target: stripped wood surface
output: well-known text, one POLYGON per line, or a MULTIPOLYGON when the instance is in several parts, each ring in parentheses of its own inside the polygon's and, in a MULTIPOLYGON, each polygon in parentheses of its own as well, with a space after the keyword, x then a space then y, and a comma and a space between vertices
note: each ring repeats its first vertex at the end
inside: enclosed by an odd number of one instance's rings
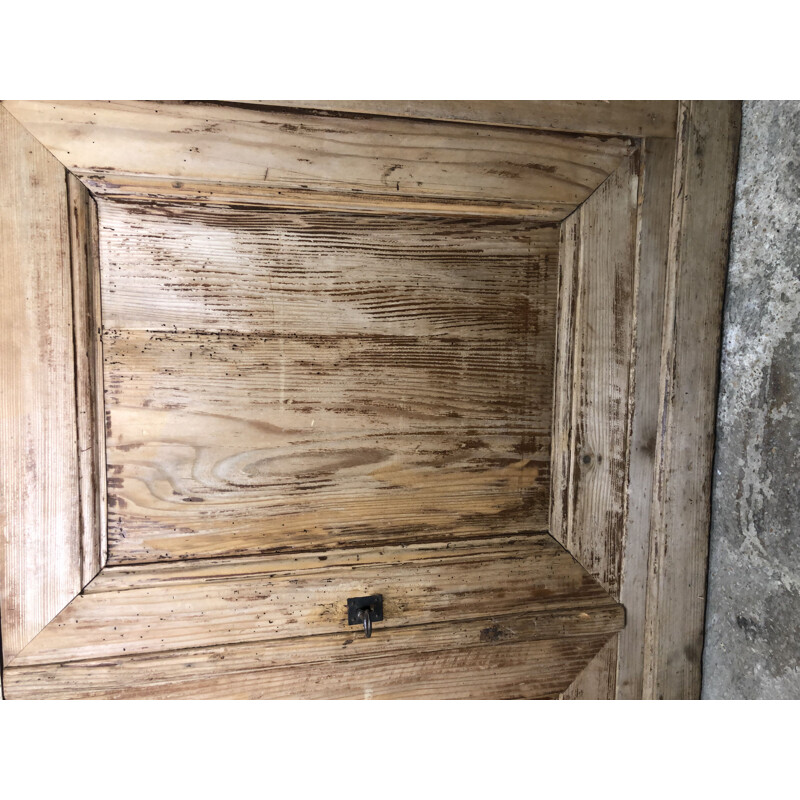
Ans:
MULTIPOLYGON (((424 675, 444 659, 451 667, 458 664, 462 670, 461 691, 451 684, 451 696, 521 696, 539 696, 548 692, 541 685, 565 687, 602 642, 623 625, 623 608, 610 602, 572 609, 543 611, 460 621, 445 621, 400 627, 376 626, 372 639, 366 639, 355 627, 341 633, 184 649, 151 654, 127 655, 8 669, 9 695, 15 698, 125 697, 132 696, 155 698, 174 696, 206 697, 305 696, 307 679, 317 668, 314 662, 328 664, 331 678, 339 675, 341 684, 356 660, 368 660, 376 668, 371 690, 376 696, 410 694, 424 684, 424 675), (514 673, 487 684, 481 672, 471 678, 464 668, 475 662, 470 650, 534 642, 543 643, 526 651, 526 670, 521 661, 514 673), (290 672, 262 674, 263 670, 307 664, 312 666, 308 672, 301 665, 290 672), (401 670, 393 660, 399 656, 406 662, 401 670), (404 681, 402 688, 397 686, 398 677, 404 681), (460 651, 448 656, 441 651, 460 651), (410 688, 411 678, 420 683, 410 688)), ((181 571, 196 579, 201 569, 207 575, 223 566, 187 562, 134 569, 152 573, 143 583, 152 587, 154 574, 161 573, 162 579, 181 571)), ((306 558, 293 558, 295 569, 318 573, 325 567, 306 558)), ((503 666, 503 656, 483 655, 495 671, 503 666)), ((387 552, 368 551, 363 555, 384 560, 397 556, 387 552)), ((432 554, 431 545, 409 554, 416 560, 432 554)), ((435 698, 444 687, 439 681, 424 690, 435 698)), ((356 563, 353 551, 337 554, 340 562, 356 563)), ((238 558, 255 570, 270 562, 238 558)), ((318 697, 330 690, 330 683, 311 689, 318 697)), ((356 697, 363 686, 350 681, 349 689, 356 697)), ((244 573, 243 565, 231 563, 227 566, 244 573)), ((121 573, 124 568, 110 568, 104 574, 121 573)))
MULTIPOLYGON (((628 496, 629 418, 629 384, 633 346, 638 182, 638 162, 632 158, 620 167, 562 227, 562 259, 557 366, 558 378, 554 414, 552 512, 551 532, 615 597, 619 596, 628 496)), ((616 644, 612 642, 605 652, 603 664, 592 665, 580 678, 605 688, 602 698, 614 694, 614 679, 606 675, 609 664, 615 674, 616 644)), ((590 694, 578 686, 575 692, 590 694)))
POLYGON ((2 365, 3 552, 1 627, 5 659, 1 690, 9 697, 694 697, 698 696, 719 320, 738 133, 738 103, 699 103, 677 104, 573 102, 546 106, 489 104, 286 110, 250 104, 6 102, 0 112, 0 204, 4 223, 0 265, 8 295, 2 365), (91 420, 103 347, 114 532, 112 562, 32 641, 102 562, 102 497, 91 497, 91 477, 102 476, 102 434, 91 420), (388 616, 369 641, 344 624, 346 596, 385 590, 388 616), (619 639, 623 609, 545 533, 550 464, 553 472, 552 530, 627 607, 630 630, 619 639), (100 196, 101 226, 86 192, 11 118, 8 109, 100 196), (103 248, 103 343, 97 337, 96 237, 103 248), (556 290, 554 222, 588 199, 563 225, 560 292, 556 290), (669 237, 664 220, 678 128, 669 237), (639 222, 631 225, 638 178, 639 222), (553 133, 561 127, 601 136, 553 133), (297 505, 282 514, 280 496, 297 505))
MULTIPOLYGON (((147 573, 146 585, 122 589, 102 587, 103 572, 100 588, 77 597, 13 662, 13 668, 192 648, 343 633, 352 638, 354 629, 347 627, 346 597, 383 593, 385 621, 374 632, 375 655, 380 655, 380 632, 411 626, 418 628, 414 647, 429 650, 441 647, 442 634, 434 627, 438 623, 500 618, 513 629, 515 619, 547 612, 599 609, 613 612, 608 622, 616 629, 621 623, 618 606, 597 583, 547 533, 532 537, 462 542, 453 546, 423 547, 406 559, 405 548, 386 548, 376 552, 356 551, 339 556, 349 562, 327 566, 327 556, 314 553, 296 557, 303 565, 289 571, 244 573, 242 562, 252 561, 249 568, 270 567, 269 559, 219 560, 215 566, 185 562, 161 574, 161 582, 151 583, 163 565, 126 568, 147 573)), ((470 643, 456 626, 451 630, 455 647, 470 643)), ((490 631, 483 638, 504 640, 490 631)))
POLYGON ((109 477, 109 558, 113 562, 235 554, 514 533, 547 528, 557 230, 518 222, 387 217, 128 204, 104 201, 100 209, 109 477))
POLYGON ((692 102, 681 104, 670 232, 660 380, 661 391, 653 500, 645 649, 644 696, 654 698, 700 698, 701 668, 710 510, 710 500, 721 323, 742 106, 736 102, 692 102))
POLYGON ((558 376, 564 380, 572 379, 572 386, 558 386, 559 405, 553 453, 558 476, 553 488, 554 503, 566 496, 566 509, 557 511, 553 533, 610 592, 618 593, 626 501, 628 430, 628 391, 633 329, 633 305, 638 177, 633 159, 622 166, 580 210, 576 219, 565 222, 565 272, 562 283, 568 286, 561 299, 566 308, 559 311, 560 323, 573 325, 559 340, 559 347, 572 348, 572 354, 559 356, 567 366, 558 376), (572 252, 578 259, 567 265, 572 252), (577 268, 577 279, 569 273, 577 268), (570 297, 570 287, 578 293, 570 297), (570 463, 565 464, 564 451, 570 463))
POLYGON ((72 296, 75 351, 75 375, 77 398, 77 442, 79 462, 82 565, 81 587, 90 582, 106 562, 106 481, 102 378, 103 364, 101 335, 100 282, 98 251, 97 210, 88 190, 70 173, 67 177, 72 275, 72 296))
POLYGON ((139 175, 115 175, 85 175, 80 178, 94 196, 141 202, 167 202, 198 205, 210 204, 260 208, 266 205, 278 209, 343 212, 382 216, 389 215, 426 215, 456 217, 516 219, 534 222, 558 222, 574 208, 561 202, 511 203, 503 200, 416 196, 372 195, 356 192, 286 189, 247 183, 230 184, 220 181, 204 181, 184 178, 167 184, 163 178, 139 175))
POLYGON ((615 699, 618 655, 619 651, 619 634, 609 639, 560 696, 564 700, 608 700, 615 699))
POLYGON ((617 673, 616 698, 621 699, 641 699, 643 690, 643 649, 650 540, 650 519, 656 443, 659 423, 659 375, 663 325, 664 294, 675 149, 674 140, 648 139, 643 143, 638 222, 636 306, 636 329, 630 404, 633 411, 630 426, 630 457, 627 520, 622 559, 619 599, 626 609, 626 628, 619 635, 619 658, 614 668, 617 673))
POLYGON ((382 118, 312 117, 303 113, 272 110, 258 105, 166 102, 4 101, 5 107, 70 170, 82 177, 94 176, 93 188, 101 191, 100 177, 110 185, 124 183, 125 175, 163 178, 156 192, 168 195, 173 184, 189 181, 205 183, 208 192, 219 184, 232 193, 237 185, 262 187, 266 191, 340 193, 352 202, 353 195, 399 199, 401 206, 412 198, 457 200, 477 203, 497 202, 549 213, 560 220, 589 195, 633 148, 627 138, 571 136, 550 132, 405 119, 382 118))
POLYGON ((677 102, 645 100, 583 101, 480 100, 476 101, 428 100, 400 100, 394 101, 372 100, 293 100, 289 101, 258 101, 263 104, 340 113, 354 113, 409 117, 543 129, 567 132, 633 137, 664 137, 674 139, 676 131, 677 102))
POLYGON ((0 450, 3 531, 0 540, 0 597, 3 656, 7 663, 80 591, 82 571, 78 463, 75 435, 76 415, 70 263, 70 237, 65 169, 4 109, 0 109, 0 212, 3 226, 0 242, 0 278, 5 296, 0 309, 0 450))
MULTIPOLYGON (((606 640, 609 631, 596 635, 568 636, 561 629, 553 638, 513 643, 490 643, 486 638, 509 631, 515 642, 518 638, 513 620, 442 626, 438 633, 445 635, 458 628, 469 628, 469 648, 420 650, 415 628, 389 632, 381 642, 364 639, 320 636, 283 643, 250 645, 174 653, 166 656, 68 663, 63 665, 9 670, 8 697, 15 699, 474 699, 554 699, 606 640), (342 652, 363 641, 381 649, 381 657, 342 657, 342 652), (296 663, 311 648, 313 661, 296 663), (289 663, 283 667, 263 666, 275 661, 289 663)), ((589 618, 590 611, 577 612, 589 618)))

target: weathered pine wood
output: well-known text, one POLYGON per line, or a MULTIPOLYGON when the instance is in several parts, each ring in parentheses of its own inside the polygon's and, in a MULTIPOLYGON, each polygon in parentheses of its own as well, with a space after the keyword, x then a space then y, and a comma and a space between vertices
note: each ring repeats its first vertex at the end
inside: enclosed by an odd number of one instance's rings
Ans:
MULTIPOLYGON (((366 658, 382 673, 383 692, 390 691, 398 672, 406 682, 435 666, 431 659, 447 659, 452 665, 460 656, 446 656, 442 651, 460 651, 462 664, 473 650, 536 642, 542 645, 528 649, 528 670, 513 678, 519 682, 565 683, 580 665, 552 640, 563 642, 580 658, 580 653, 594 653, 599 641, 617 631, 622 623, 622 608, 616 605, 562 611, 548 611, 514 617, 491 617, 460 622, 435 622, 420 626, 387 629, 376 625, 374 639, 368 639, 354 629, 348 634, 334 634, 181 650, 162 653, 68 662, 62 664, 10 669, 8 675, 10 697, 17 699, 126 696, 129 692, 144 697, 170 696, 173 692, 194 697, 202 683, 205 687, 202 697, 263 696, 270 683, 285 694, 302 693, 308 674, 301 666, 289 680, 276 681, 274 671, 264 679, 260 672, 305 664, 315 671, 315 662, 335 665, 333 672, 346 673, 366 658), (391 671, 392 658, 402 658, 412 668, 391 671), (556 662, 542 660, 557 652, 556 662)), ((461 675, 470 693, 503 696, 498 685, 480 686, 480 682, 461 675)), ((358 692, 363 688, 350 682, 350 689, 358 692)))
POLYGON ((577 304, 580 292, 581 263, 580 234, 580 213, 576 212, 561 223, 560 234, 556 343, 554 378, 551 459, 550 531, 554 538, 566 546, 571 531, 573 506, 572 497, 574 458, 575 403, 572 396, 575 372, 575 345, 577 304))
POLYGON ((77 438, 79 462, 82 539, 82 585, 88 584, 106 562, 106 481, 103 406, 103 362, 100 329, 101 323, 97 217, 96 206, 88 191, 75 176, 68 174, 67 181, 70 227, 70 243, 72 270, 73 325, 75 344, 75 374, 77 398, 77 438))
MULTIPOLYGON (((554 417, 552 534, 617 598, 619 594, 628 497, 629 387, 633 341, 638 181, 638 162, 632 159, 624 163, 562 227, 562 259, 557 366, 559 382, 554 417)), ((592 675, 593 665, 580 677, 614 692, 614 678, 592 675)), ((615 642, 606 650, 607 664, 616 664, 615 642)))
MULTIPOLYGON (((428 632, 430 624, 500 617, 514 618, 540 612, 615 606, 604 590, 547 534, 509 539, 476 541, 432 550, 429 558, 405 559, 403 548, 395 548, 384 562, 356 551, 349 566, 324 566, 325 556, 310 554, 303 559, 316 567, 287 572, 228 575, 241 559, 220 562, 215 572, 193 580, 177 579, 174 572, 158 585, 107 591, 89 591, 77 598, 15 658, 13 665, 17 667, 192 648, 350 632, 346 618, 346 598, 381 592, 384 596, 384 617, 380 631, 419 625, 421 637, 431 637, 428 650, 438 641, 436 631, 428 632)), ((380 639, 376 625, 375 654, 379 655, 380 639)), ((155 568, 144 566, 151 581, 155 568)))
MULTIPOLYGON (((417 652, 412 646, 384 657, 354 658, 325 658, 322 652, 317 661, 273 668, 252 667, 227 673, 224 666, 230 655, 229 650, 175 654, 167 674, 177 677, 161 681, 162 661, 134 662, 126 661, 84 662, 27 670, 9 669, 9 698, 14 699, 441 699, 553 699, 606 640, 607 633, 599 636, 563 637, 515 644, 509 643, 417 652), (211 659, 212 670, 197 669, 204 666, 203 659, 211 659), (192 678, 196 672, 211 672, 208 677, 192 678)), ((275 649, 258 645, 256 654, 275 649)), ((398 639, 412 630, 395 633, 398 639)), ((334 645, 340 652, 345 642, 334 645)), ((494 632, 497 625, 483 629, 494 632)), ((316 641, 328 637, 310 637, 316 641)))
POLYGON ((519 100, 481 101, 417 100, 395 101, 369 100, 294 100, 290 101, 258 101, 264 104, 295 108, 317 109, 337 113, 358 113, 457 121, 570 132, 632 137, 675 137, 676 129, 677 105, 676 101, 596 101, 537 101, 519 100))
POLYGON ((632 416, 630 426, 630 456, 627 522, 623 551, 619 598, 626 610, 626 626, 619 636, 616 695, 617 699, 637 699, 643 696, 643 649, 650 535, 650 518, 656 442, 659 416, 659 380, 667 251, 675 149, 675 140, 646 139, 641 149, 642 171, 639 200, 635 326, 635 347, 633 353, 632 416))
POLYGON ((645 651, 644 696, 652 698, 698 698, 700 687, 713 451, 721 319, 727 262, 730 222, 742 107, 736 102, 692 102, 681 104, 670 232, 660 381, 661 409, 656 446, 656 471, 653 495, 645 651))
POLYGON ((77 446, 75 436, 76 414, 67 186, 64 168, 4 109, 0 109, 0 279, 4 298, 0 306, 0 450, 3 532, 0 541, 0 597, 3 656, 7 663, 82 589, 80 502, 77 446))
POLYGON ((220 187, 229 195, 242 185, 244 196, 251 195, 254 185, 274 201, 281 191, 292 195, 320 192, 331 202, 338 193, 351 205, 357 195, 366 207, 374 204, 372 198, 398 200, 401 209, 416 199, 461 201, 461 206, 501 204, 560 220, 584 200, 631 151, 629 140, 610 137, 569 136, 551 132, 406 119, 326 117, 231 104, 162 102, 5 101, 5 107, 70 170, 84 179, 91 178, 93 191, 102 192, 103 180, 113 189, 125 184, 127 175, 163 179, 150 187, 150 192, 165 196, 185 182, 203 184, 199 197, 220 187))
POLYGON ((461 200, 444 197, 421 197, 365 194, 358 192, 280 189, 264 185, 183 179, 166 183, 163 178, 135 175, 87 175, 80 178, 94 196, 141 202, 157 201, 198 205, 208 204, 258 208, 268 205, 277 209, 286 209, 356 213, 363 215, 427 215, 456 217, 516 219, 534 222, 558 222, 574 208, 563 203, 545 203, 515 204, 500 200, 482 199, 461 200))
POLYGON ((615 698, 619 635, 616 635, 604 644, 598 653, 591 659, 566 690, 561 694, 560 699, 567 700, 609 700, 615 698))
POLYGON ((345 546, 545 530, 547 522, 557 230, 519 222, 387 217, 105 203, 100 205, 108 444, 110 561, 119 562, 345 546))

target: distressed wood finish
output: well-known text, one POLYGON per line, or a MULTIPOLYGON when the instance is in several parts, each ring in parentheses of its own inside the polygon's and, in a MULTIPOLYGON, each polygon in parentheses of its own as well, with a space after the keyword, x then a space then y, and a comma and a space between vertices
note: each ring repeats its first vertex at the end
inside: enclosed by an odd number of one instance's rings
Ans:
POLYGON ((698 697, 719 329, 740 112, 738 103, 383 103, 291 109, 268 103, 5 102, 0 110, 0 270, 4 279, 0 452, 4 464, 0 692, 11 698, 698 697), (370 640, 345 624, 345 598, 382 591, 387 615, 370 640), (102 478, 108 454, 111 553, 104 564, 102 478))
POLYGON ((103 294, 109 458, 109 541, 111 562, 134 561, 436 539, 547 529, 557 229, 513 222, 412 218, 355 217, 351 215, 132 205, 101 203, 103 294))
POLYGON ((264 104, 337 113, 357 113, 445 120, 550 130, 565 132, 634 137, 659 137, 674 138, 676 133, 677 102, 673 101, 506 101, 462 101, 420 100, 392 101, 370 100, 305 100, 301 101, 259 101, 264 104))
POLYGON ((626 499, 628 424, 628 390, 633 328, 633 299, 638 176, 633 159, 622 166, 564 226, 562 255, 564 262, 561 296, 559 346, 572 351, 559 354, 559 378, 573 383, 557 387, 558 407, 555 413, 554 482, 553 492, 554 504, 565 501, 553 514, 553 534, 613 593, 618 593, 626 499))
MULTIPOLYGON (((49 625, 7 668, 7 693, 22 696, 43 681, 55 691, 71 689, 61 682, 65 674, 82 675, 86 683, 71 686, 78 693, 108 690, 109 669, 119 669, 133 685, 167 682, 182 674, 184 680, 213 681, 220 690, 220 673, 252 671, 281 666, 344 659, 385 659, 406 654, 407 667, 388 660, 385 674, 397 674, 397 694, 408 692, 403 683, 420 681, 423 669, 441 661, 437 651, 452 650, 455 665, 477 661, 501 670, 510 645, 573 637, 584 641, 516 650, 533 658, 559 656, 551 675, 537 678, 531 662, 523 679, 524 660, 504 679, 519 682, 568 682, 606 638, 622 625, 622 610, 548 534, 532 537, 455 543, 451 546, 431 545, 340 552, 329 555, 311 554, 276 560, 263 558, 109 568, 49 625), (383 590, 385 617, 370 641, 346 624, 346 597, 383 590), (490 646, 494 653, 482 655, 471 650, 490 646), (241 648, 249 641, 263 646, 241 648), (223 664, 220 652, 232 656, 223 664), (85 659, 97 662, 88 670, 85 659), (69 662, 71 673, 61 672, 69 662)), ((284 672, 279 685, 265 674, 253 689, 278 696, 297 692, 294 672, 284 672)), ((468 679, 460 696, 497 696, 497 689, 468 679)), ((558 689, 540 689, 547 695, 558 689)))
POLYGON ((650 519, 656 442, 659 416, 659 378, 668 238, 675 151, 674 142, 658 139, 647 139, 642 146, 642 175, 640 185, 637 256, 635 348, 633 354, 631 400, 633 413, 630 428, 628 498, 626 529, 622 558, 619 599, 626 609, 626 629, 619 634, 619 655, 614 668, 617 672, 616 699, 635 699, 643 697, 643 648, 650 539, 650 519))
POLYGON ((569 136, 549 132, 404 119, 380 118, 315 117, 296 112, 278 112, 257 105, 165 102, 5 101, 5 106, 75 174, 91 180, 94 191, 123 186, 128 175, 164 179, 149 188, 151 193, 167 196, 184 181, 203 184, 198 196, 212 196, 217 186, 230 196, 240 184, 248 196, 256 186, 267 196, 285 191, 291 196, 304 193, 341 194, 350 205, 357 195, 364 206, 374 205, 373 199, 396 198, 402 208, 414 200, 460 202, 461 206, 501 204, 560 220, 584 200, 632 149, 629 140, 609 137, 569 136))
POLYGON ((77 437, 80 483, 80 508, 82 560, 81 586, 86 585, 104 565, 106 560, 106 479, 104 425, 102 414, 103 402, 103 363, 101 338, 100 279, 98 252, 97 208, 88 191, 71 173, 67 178, 72 279, 72 295, 75 350, 75 375, 77 399, 77 437))
POLYGON ((0 305, 0 319, 3 335, 0 345, 0 450, 3 533, 0 543, 0 590, 3 656, 7 663, 80 591, 82 571, 78 465, 75 434, 76 416, 67 188, 64 168, 4 110, 0 108, 0 210, 3 225, 0 243, 0 275, 5 299, 0 305))
MULTIPOLYGON (((384 630, 452 621, 532 614, 544 611, 616 605, 601 588, 547 533, 534 536, 462 542, 455 546, 430 546, 405 555, 410 548, 392 547, 381 551, 357 550, 340 555, 338 564, 328 565, 325 552, 298 556, 292 569, 277 569, 267 558, 216 560, 214 564, 187 562, 162 572, 159 565, 127 568, 128 584, 122 589, 102 579, 117 568, 108 568, 98 579, 98 585, 79 596, 13 660, 14 667, 198 647, 349 632, 352 636, 359 631, 347 626, 346 598, 380 592, 384 594, 384 630), (138 571, 142 571, 144 585, 139 585, 138 571)), ((381 643, 375 634, 376 656, 381 643)))
POLYGON ((340 637, 314 637, 282 643, 249 645, 177 652, 166 656, 68 663, 61 665, 9 670, 8 695, 15 699, 468 699, 555 699, 616 627, 610 625, 599 635, 570 636, 575 617, 596 618, 590 610, 576 612, 553 629, 553 638, 497 644, 487 640, 493 636, 524 639, 527 630, 519 637, 513 620, 486 620, 466 625, 452 624, 435 627, 447 645, 447 636, 463 628, 470 646, 456 649, 420 650, 415 628, 387 632, 380 648, 386 656, 341 657, 344 647, 350 648, 363 640, 340 637), (296 661, 312 648, 313 662, 296 661), (288 666, 271 666, 273 661, 288 666))
POLYGON ((699 698, 700 688, 714 434, 721 321, 727 263, 730 223, 741 122, 741 104, 730 102, 693 102, 681 105, 670 233, 660 383, 662 390, 656 454, 645 646, 644 696, 652 698, 699 698))
MULTIPOLYGON (((622 165, 562 227, 562 259, 557 366, 559 381, 554 419, 552 533, 615 597, 619 596, 628 496, 629 388, 634 325, 638 164, 633 158, 622 165)), ((614 642, 604 651, 604 666, 594 664, 580 680, 591 680, 601 691, 600 697, 614 696, 614 669, 606 669, 617 664, 614 642), (591 670, 595 669, 604 674, 592 677, 591 670)), ((577 687, 577 694, 595 694, 577 687)))

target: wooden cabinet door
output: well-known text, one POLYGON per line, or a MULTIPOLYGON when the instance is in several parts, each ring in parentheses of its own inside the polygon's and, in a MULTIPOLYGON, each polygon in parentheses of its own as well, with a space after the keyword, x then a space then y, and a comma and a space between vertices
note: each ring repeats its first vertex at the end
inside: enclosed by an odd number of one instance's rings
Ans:
POLYGON ((7 102, 0 108, 4 305, 2 449, 5 466, 1 612, 4 697, 498 698, 696 696, 699 674, 715 368, 738 120, 736 104, 621 103, 347 104, 326 103, 7 102), (370 638, 347 620, 347 598, 381 593, 385 612, 370 638))

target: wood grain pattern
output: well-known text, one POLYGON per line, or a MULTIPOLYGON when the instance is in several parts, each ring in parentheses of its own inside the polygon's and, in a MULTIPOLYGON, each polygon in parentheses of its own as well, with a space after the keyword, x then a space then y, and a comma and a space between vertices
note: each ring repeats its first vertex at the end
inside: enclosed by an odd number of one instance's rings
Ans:
POLYGON ((547 519, 557 229, 516 222, 379 217, 241 209, 146 206, 105 201, 100 204, 109 477, 109 560, 137 561, 461 537, 546 529, 547 519))
POLYGON ((326 194, 329 203, 337 193, 351 204, 357 195, 369 206, 374 198, 395 198, 403 208, 415 199, 461 201, 463 205, 500 203, 561 219, 584 200, 632 149, 628 139, 563 135, 551 132, 391 118, 314 117, 299 112, 275 111, 259 105, 161 102, 5 101, 5 107, 71 170, 83 178, 92 178, 95 191, 124 184, 128 175, 163 179, 150 190, 164 196, 184 181, 203 183, 207 194, 219 188, 230 194, 240 185, 247 196, 255 185, 276 200, 276 192, 326 194))
POLYGON ((632 100, 592 101, 471 100, 402 100, 394 101, 372 100, 296 100, 292 101, 258 101, 266 105, 323 110, 340 113, 357 113, 445 120, 582 133, 632 137, 664 137, 674 139, 676 132, 677 102, 673 101, 632 100))
POLYGON ((67 177, 72 278, 73 326, 75 346, 75 375, 77 399, 77 440, 79 464, 82 569, 81 586, 89 583, 104 565, 107 557, 105 448, 103 410, 103 364, 101 334, 100 279, 98 251, 97 208, 88 190, 70 173, 67 177))
POLYGON ((0 211, 3 226, 0 242, 0 279, 4 294, 0 315, 3 337, 0 346, 0 450, 3 534, 0 543, 0 590, 3 656, 7 663, 81 590, 81 544, 77 448, 75 440, 76 413, 70 267, 70 242, 65 170, 5 109, 0 108, 0 211))
MULTIPOLYGON (((418 650, 415 628, 389 632, 378 645, 383 656, 357 657, 341 654, 361 642, 376 645, 376 640, 315 636, 305 640, 177 652, 163 657, 140 657, 68 663, 61 665, 9 670, 8 691, 11 699, 512 699, 554 699, 607 639, 607 630, 599 635, 565 636, 562 628, 555 638, 514 643, 488 642, 487 637, 509 635, 515 641, 520 638, 507 620, 486 620, 461 626, 451 625, 439 633, 450 633, 455 627, 468 628, 472 646, 458 649, 418 650), (315 661, 294 663, 307 650, 315 661), (288 661, 290 666, 270 666, 288 661)), ((592 611, 576 612, 589 618, 592 611)))
MULTIPOLYGON (((193 567, 187 563, 166 574, 159 583, 130 588, 89 591, 75 599, 12 663, 15 668, 46 664, 248 642, 267 641, 336 633, 354 635, 346 622, 346 598, 379 592, 384 595, 384 619, 372 638, 380 648, 380 632, 417 625, 422 649, 437 649, 440 636, 430 626, 438 623, 504 617, 513 629, 512 618, 545 612, 617 606, 599 586, 548 534, 531 537, 463 542, 454 548, 440 546, 427 551, 427 557, 405 558, 404 548, 385 549, 373 555, 361 550, 353 553, 348 564, 327 566, 324 554, 311 554, 301 557, 307 567, 288 571, 242 573, 241 559, 221 560, 212 571, 207 564, 198 566, 203 572, 192 577, 193 567)), ((151 582, 157 573, 152 566, 142 568, 151 582)))
POLYGON ((644 696, 655 698, 699 698, 710 512, 710 498, 722 306, 726 274, 731 213, 742 109, 737 102, 692 102, 681 105, 670 232, 660 380, 661 410, 656 447, 656 470, 652 506, 652 522, 645 646, 644 696))
MULTIPOLYGON (((564 545, 613 593, 618 592, 627 485, 628 391, 633 329, 633 308, 638 174, 633 159, 621 167, 579 211, 577 221, 565 225, 565 258, 569 258, 570 238, 577 236, 577 281, 566 272, 563 284, 571 283, 578 291, 574 300, 565 292, 562 301, 576 304, 562 315, 565 325, 572 316, 573 332, 558 340, 573 349, 573 356, 562 356, 564 363, 571 363, 573 388, 558 387, 556 392, 563 392, 558 452, 554 447, 554 459, 561 459, 565 442, 566 413, 570 413, 570 459, 567 510, 554 535, 565 536, 564 545)), ((559 477, 568 472, 562 464, 558 466, 559 477)), ((554 486, 554 503, 558 492, 563 486, 554 486)), ((569 376, 566 367, 559 377, 569 376)))
POLYGON ((635 324, 636 328, 630 403, 633 409, 630 427, 630 456, 627 525, 623 548, 619 599, 626 609, 626 629, 619 634, 616 695, 617 699, 637 699, 642 698, 646 593, 650 544, 650 519, 656 443, 659 419, 659 375, 663 325, 664 294, 675 149, 674 140, 648 139, 643 143, 639 206, 635 324))
MULTIPOLYGON (((559 314, 559 349, 568 348, 557 356, 558 384, 554 420, 552 533, 615 597, 619 596, 628 496, 629 420, 629 391, 634 322, 638 164, 633 158, 619 168, 562 228, 562 268, 559 314)), ((591 664, 580 678, 614 693, 614 678, 603 675, 604 666, 591 664)), ((611 642, 606 652, 607 664, 616 665, 616 643, 611 642)), ((578 697, 592 694, 589 689, 574 688, 578 697)))
POLYGON ((619 656, 619 637, 620 631, 618 635, 614 636, 592 657, 584 668, 561 695, 559 699, 566 700, 607 700, 616 699, 616 689, 617 667, 619 656))

